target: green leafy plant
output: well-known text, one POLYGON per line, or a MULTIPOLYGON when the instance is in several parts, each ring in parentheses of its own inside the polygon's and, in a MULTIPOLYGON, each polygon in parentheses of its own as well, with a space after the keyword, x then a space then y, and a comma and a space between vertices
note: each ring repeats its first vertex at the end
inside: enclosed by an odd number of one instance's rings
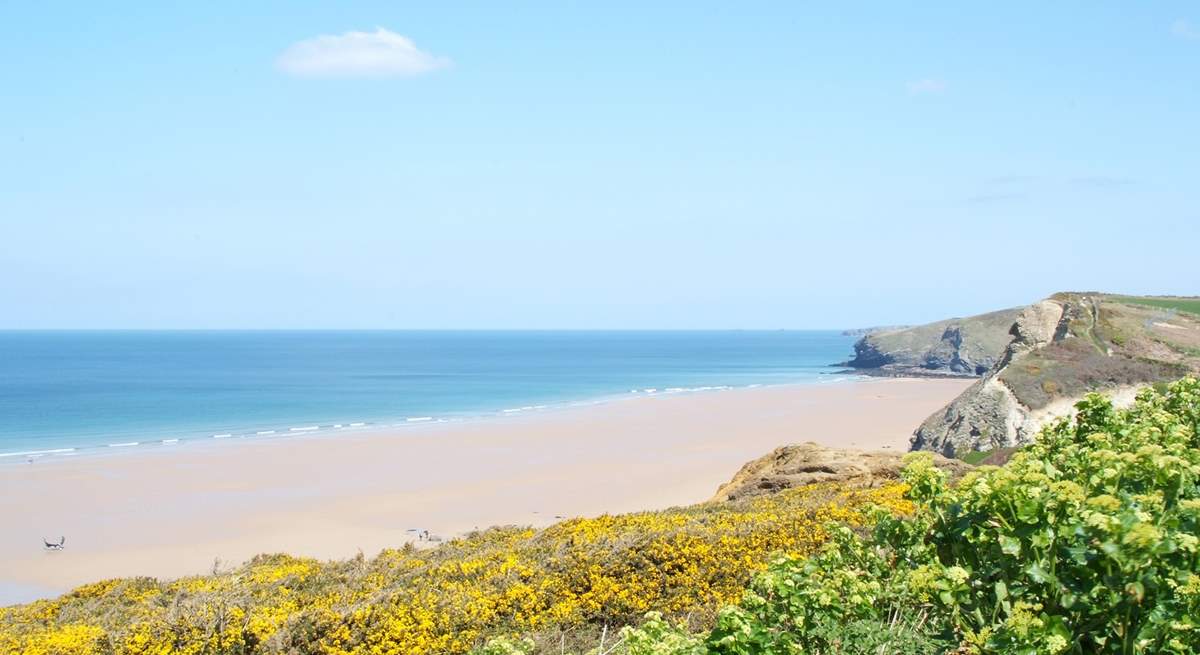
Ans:
POLYGON ((1097 394, 1080 402, 1074 422, 1058 421, 1003 467, 983 467, 951 487, 927 454, 912 454, 904 475, 918 509, 910 519, 880 514, 873 533, 864 540, 843 527, 825 552, 813 558, 782 561, 760 577, 740 607, 723 614, 709 641, 717 652, 786 652, 788 642, 809 650, 846 653, 821 628, 832 623, 871 620, 889 626, 912 624, 920 616, 924 630, 977 652, 1032 653, 1185 653, 1200 650, 1200 485, 1200 384, 1191 378, 1170 385, 1165 394, 1146 389, 1131 409, 1119 412, 1097 394), (779 627, 770 635, 758 634, 771 623, 779 627))
POLYGON ((879 511, 873 529, 865 535, 843 526, 829 527, 830 542, 814 557, 782 557, 756 578, 740 603, 720 611, 715 628, 704 637, 707 652, 728 655, 814 653, 889 653, 1135 654, 1200 652, 1200 412, 1200 381, 1185 378, 1160 390, 1143 390, 1133 407, 1119 411, 1098 394, 1081 401, 1074 421, 1062 420, 1044 429, 1036 443, 1018 452, 1003 467, 983 466, 952 487, 927 453, 911 454, 904 475, 917 510, 907 518, 879 511))

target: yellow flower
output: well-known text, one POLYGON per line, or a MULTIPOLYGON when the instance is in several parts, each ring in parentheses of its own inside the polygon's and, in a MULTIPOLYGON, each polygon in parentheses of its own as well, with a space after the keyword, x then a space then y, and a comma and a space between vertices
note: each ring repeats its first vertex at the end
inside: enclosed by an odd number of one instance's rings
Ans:
MULTIPOLYGON (((568 520, 541 531, 524 528, 499 528, 471 534, 429 550, 406 548, 382 551, 376 558, 324 563, 285 555, 260 556, 234 571, 161 583, 146 579, 106 581, 82 587, 61 598, 0 611, 0 646, 21 653, 80 655, 105 652, 99 642, 110 641, 119 655, 187 655, 217 652, 262 652, 263 645, 294 637, 327 655, 463 653, 492 636, 564 627, 635 622, 648 610, 660 610, 676 618, 689 615, 712 618, 720 606, 739 600, 750 578, 778 553, 798 557, 814 553, 825 541, 828 521, 863 526, 877 507, 900 515, 914 511, 903 484, 895 484, 872 490, 849 490, 833 485, 814 485, 735 503, 568 520), (80 626, 60 617, 96 616, 97 626, 80 626)), ((879 591, 864 580, 854 591, 866 603, 879 591)))

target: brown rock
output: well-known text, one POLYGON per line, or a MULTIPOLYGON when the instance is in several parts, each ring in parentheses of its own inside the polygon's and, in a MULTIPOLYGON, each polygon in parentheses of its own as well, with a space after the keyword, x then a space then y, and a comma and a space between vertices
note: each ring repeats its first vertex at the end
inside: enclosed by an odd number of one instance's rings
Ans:
MULTIPOLYGON (((880 451, 870 452, 851 449, 834 449, 810 442, 783 446, 764 456, 745 464, 730 481, 719 488, 712 501, 722 502, 775 493, 782 490, 815 483, 834 482, 857 488, 870 488, 896 481, 902 468, 901 459, 905 453, 880 451)), ((953 460, 934 454, 935 465, 949 472, 954 479, 960 477, 974 467, 959 460, 953 460)))

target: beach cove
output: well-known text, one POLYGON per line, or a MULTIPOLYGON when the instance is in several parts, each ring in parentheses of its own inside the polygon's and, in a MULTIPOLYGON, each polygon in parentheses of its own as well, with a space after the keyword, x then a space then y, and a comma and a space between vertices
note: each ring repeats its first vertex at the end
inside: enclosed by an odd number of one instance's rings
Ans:
POLYGON ((367 555, 417 539, 421 530, 443 539, 496 524, 546 525, 564 517, 654 509, 703 502, 745 462, 783 444, 808 441, 840 447, 905 450, 913 427, 969 386, 970 380, 867 379, 833 384, 796 384, 689 394, 633 397, 601 404, 487 419, 297 438, 197 445, 107 456, 54 458, 5 468, 0 476, 0 521, 6 526, 0 545, 0 604, 60 593, 78 584, 118 576, 172 577, 210 572, 214 566, 233 566, 259 553, 279 552, 330 559, 367 555), (63 552, 43 552, 41 540, 61 537, 68 541, 63 552))

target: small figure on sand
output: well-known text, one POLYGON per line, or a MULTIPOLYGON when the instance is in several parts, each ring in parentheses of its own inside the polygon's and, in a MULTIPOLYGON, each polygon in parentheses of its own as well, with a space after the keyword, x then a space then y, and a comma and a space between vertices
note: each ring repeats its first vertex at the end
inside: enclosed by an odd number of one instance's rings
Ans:
POLYGON ((56 543, 50 542, 43 537, 44 549, 48 551, 60 551, 64 549, 65 543, 65 536, 60 536, 60 541, 56 543))

